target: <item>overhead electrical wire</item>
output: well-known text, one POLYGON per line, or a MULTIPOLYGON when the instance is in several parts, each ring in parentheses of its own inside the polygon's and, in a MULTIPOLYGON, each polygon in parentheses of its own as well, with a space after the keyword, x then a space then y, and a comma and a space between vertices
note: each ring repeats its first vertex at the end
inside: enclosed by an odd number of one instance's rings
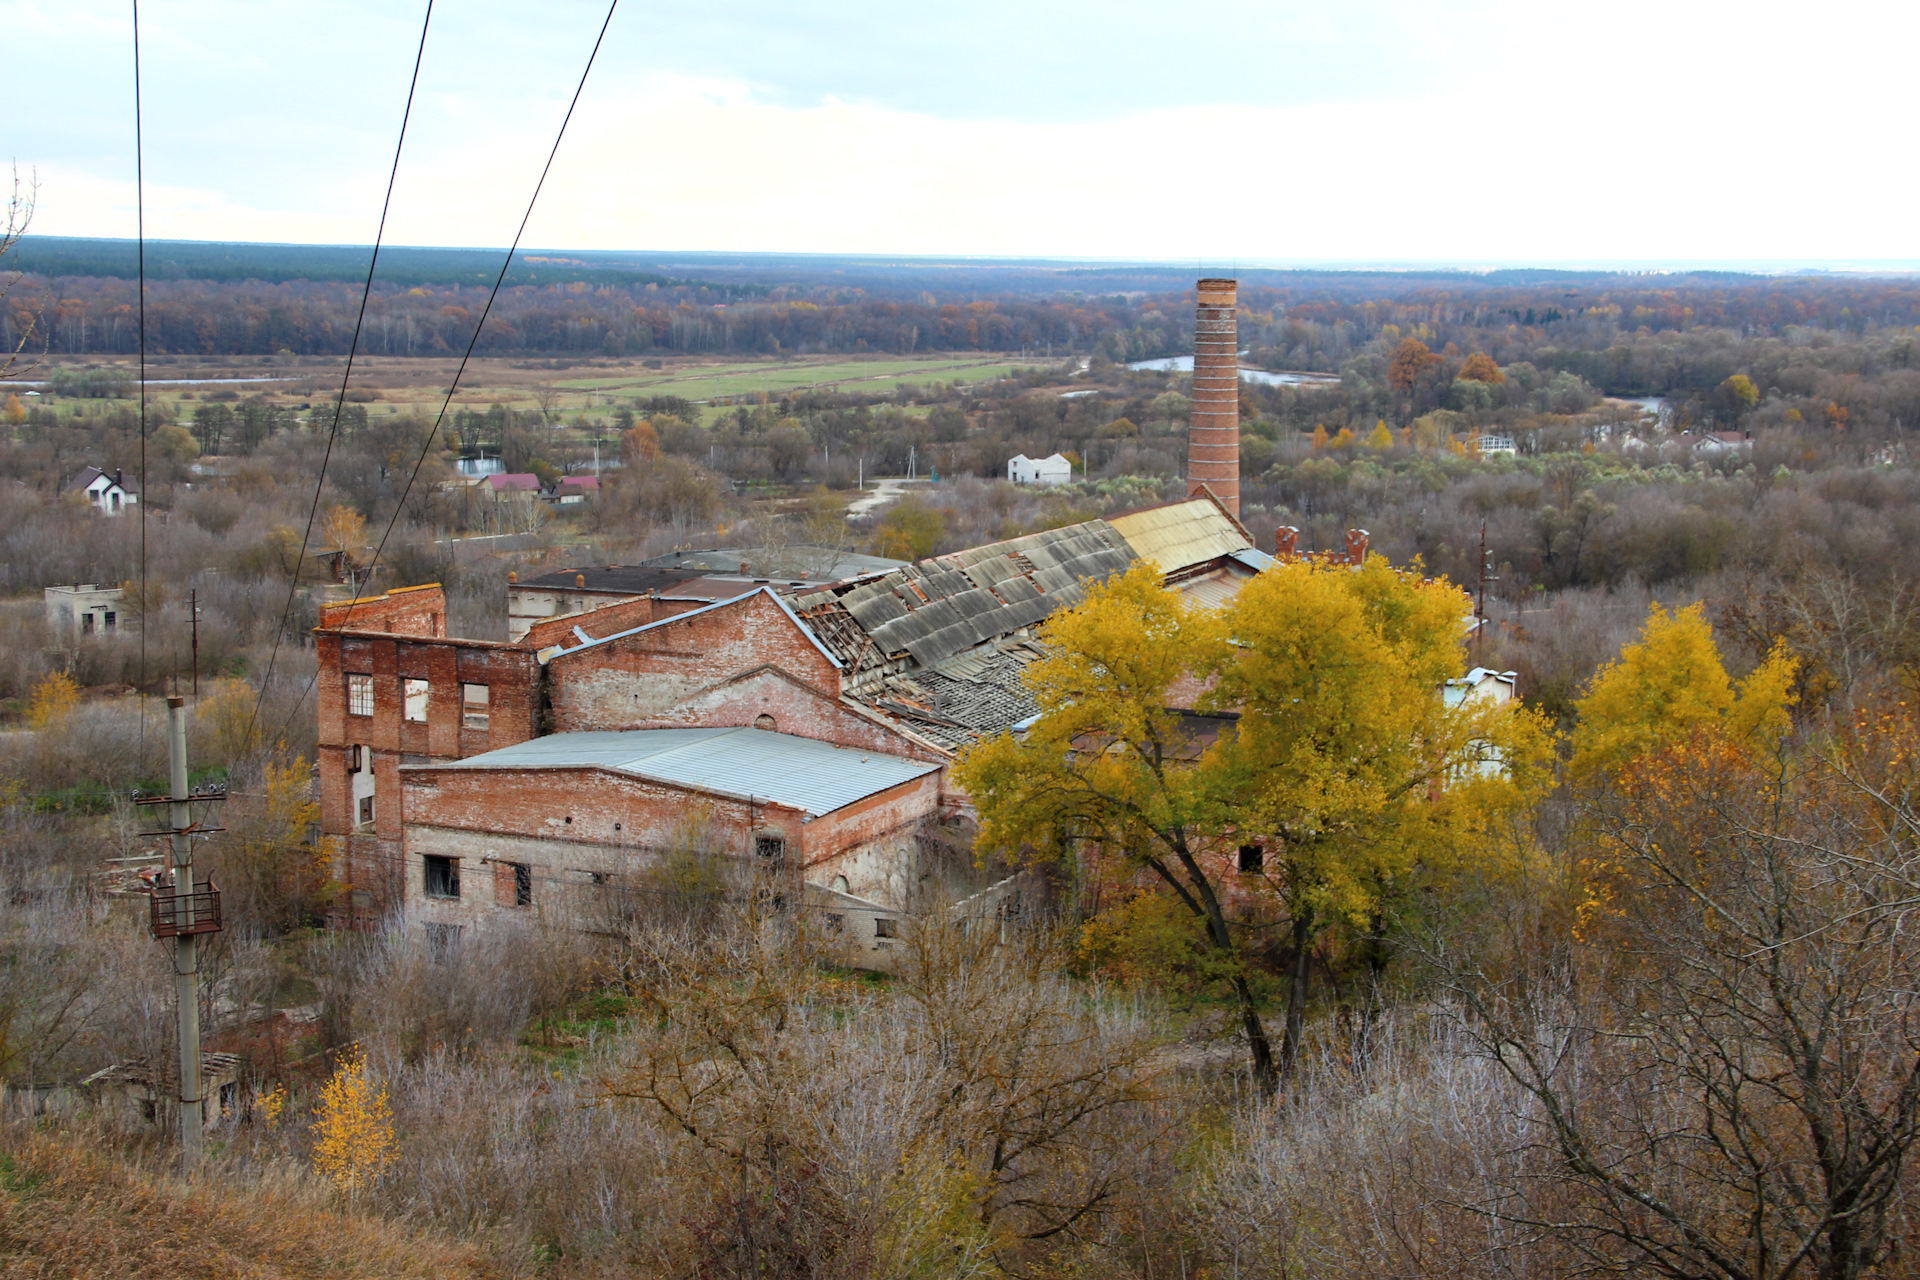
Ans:
POLYGON ((329 432, 299 550, 290 569, 288 591, 267 663, 258 688, 242 743, 250 741, 274 668, 297 594, 298 581, 316 519, 332 452, 336 443, 347 392, 363 328, 392 199, 431 22, 434 0, 428 0, 390 173, 339 394, 335 399, 329 432))
POLYGON ((144 758, 146 714, 147 633, 152 620, 148 587, 146 506, 150 495, 147 456, 148 452, 144 254, 144 185, 138 0, 132 0, 134 107, 136 133, 137 316, 138 377, 139 381, 140 478, 139 515, 140 639, 138 702, 139 706, 139 751, 144 758))
MULTIPOLYGON (((370 581, 427 457, 445 421, 453 399, 520 244, 615 13, 619 0, 612 0, 512 241, 503 259, 490 293, 431 428, 426 432, 420 450, 365 574, 370 581)), ((285 718, 278 736, 283 736, 317 680, 317 669, 285 718)), ((358 600, 349 602, 337 625, 345 625, 358 600)), ((264 682, 259 696, 264 696, 264 682)))

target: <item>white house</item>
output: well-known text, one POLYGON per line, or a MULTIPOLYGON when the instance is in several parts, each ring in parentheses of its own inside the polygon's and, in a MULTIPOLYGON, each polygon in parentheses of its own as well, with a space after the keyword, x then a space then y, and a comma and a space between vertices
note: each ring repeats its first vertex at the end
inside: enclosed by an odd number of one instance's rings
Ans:
POLYGON ((139 502, 138 485, 118 470, 109 474, 99 468, 90 466, 84 469, 66 488, 66 492, 84 494, 89 502, 105 515, 114 516, 122 514, 124 509, 139 502))
POLYGON ((1490 434, 1483 434, 1475 437, 1474 448, 1483 458, 1497 455, 1516 456, 1516 442, 1511 436, 1490 434))
POLYGON ((1704 457, 1716 457, 1731 453, 1749 453, 1752 448, 1752 441, 1741 433, 1726 431, 1709 433, 1700 436, 1692 446, 1695 454, 1704 457))
POLYGON ((1028 458, 1025 454, 1016 455, 1008 461, 1008 479, 1015 484, 1059 485, 1071 483, 1073 476, 1073 464, 1057 452, 1045 458, 1037 460, 1028 458))

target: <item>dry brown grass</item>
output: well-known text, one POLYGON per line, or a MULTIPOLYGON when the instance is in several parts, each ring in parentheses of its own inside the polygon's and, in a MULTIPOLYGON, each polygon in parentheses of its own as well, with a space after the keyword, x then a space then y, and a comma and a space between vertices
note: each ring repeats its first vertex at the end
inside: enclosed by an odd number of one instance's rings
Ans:
POLYGON ((369 1216, 337 1211, 324 1191, 293 1177, 241 1187, 210 1181, 195 1185, 142 1172, 74 1138, 15 1130, 0 1135, 0 1278, 40 1277, 181 1280, 197 1277, 257 1280, 415 1276, 479 1278, 512 1274, 478 1248, 416 1233, 369 1216))

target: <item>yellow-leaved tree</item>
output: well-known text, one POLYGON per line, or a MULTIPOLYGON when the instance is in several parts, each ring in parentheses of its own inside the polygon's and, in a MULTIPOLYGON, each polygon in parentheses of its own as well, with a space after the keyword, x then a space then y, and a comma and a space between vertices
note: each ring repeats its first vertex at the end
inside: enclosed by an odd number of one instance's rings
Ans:
POLYGON ((26 717, 29 727, 36 732, 60 728, 80 702, 80 685, 66 672, 53 672, 35 684, 32 690, 26 717))
POLYGON ((1261 845, 1263 881, 1284 907, 1292 932, 1292 968, 1281 1065, 1289 1069, 1300 1045, 1315 931, 1330 926, 1357 930, 1375 978, 1385 963, 1384 939, 1393 914, 1414 895, 1441 885, 1460 870, 1510 859, 1516 844, 1502 826, 1552 785, 1553 739, 1545 720, 1513 701, 1498 701, 1446 683, 1464 670, 1463 623, 1472 603, 1461 589, 1370 557, 1358 568, 1313 560, 1271 567, 1243 587, 1224 619, 1235 642, 1232 661, 1222 669, 1215 699, 1240 711, 1238 730, 1225 760, 1240 838, 1261 845))
POLYGON ((386 1088, 371 1078, 363 1052, 355 1045, 344 1055, 322 1090, 316 1118, 312 1126, 314 1136, 313 1157, 315 1168, 341 1192, 352 1194, 376 1180, 398 1157, 393 1118, 386 1088))
POLYGON ((1777 750, 1790 726, 1789 709, 1795 701, 1793 682, 1798 663, 1781 646, 1737 686, 1725 669, 1702 605, 1696 604, 1671 614, 1655 603, 1640 640, 1623 648, 1620 658, 1599 671, 1576 706, 1580 720, 1572 738, 1571 774, 1576 781, 1593 782, 1614 775, 1658 750, 1682 746, 1703 733, 1762 756, 1777 750))
POLYGON ((1678 839, 1685 848, 1666 849, 1678 836, 1669 814, 1694 802, 1700 779, 1742 779, 1733 789, 1749 796, 1783 795, 1797 662, 1781 644, 1744 681, 1734 682, 1725 667, 1701 604, 1670 613, 1655 604, 1639 641, 1624 647, 1618 660, 1600 669, 1575 707, 1580 720, 1573 734, 1569 775, 1595 824, 1592 846, 1580 861, 1583 895, 1577 914, 1583 934, 1599 920, 1619 914, 1637 887, 1648 883, 1649 851, 1656 849, 1686 862, 1713 841, 1678 839))
POLYGON ((998 735, 962 754, 953 775, 981 813, 980 847, 1041 859, 1079 852, 1117 858, 1158 878, 1204 930, 1220 973, 1235 993, 1256 1079, 1270 1091, 1293 1063, 1308 993, 1311 936, 1317 927, 1349 923, 1379 933, 1392 895, 1411 892, 1495 848, 1492 827, 1546 785, 1551 737, 1542 721, 1512 704, 1447 698, 1446 681, 1460 672, 1466 598, 1458 589, 1393 570, 1376 556, 1359 569, 1312 562, 1275 566, 1248 583, 1229 610, 1217 614, 1165 588, 1150 562, 1089 590, 1082 605, 1049 618, 1041 633, 1050 655, 1025 672, 1041 712, 1022 737, 998 735), (1276 1062, 1250 979, 1247 945, 1223 905, 1230 868, 1242 846, 1262 850, 1258 891, 1286 906, 1296 945, 1286 1038, 1276 1062))

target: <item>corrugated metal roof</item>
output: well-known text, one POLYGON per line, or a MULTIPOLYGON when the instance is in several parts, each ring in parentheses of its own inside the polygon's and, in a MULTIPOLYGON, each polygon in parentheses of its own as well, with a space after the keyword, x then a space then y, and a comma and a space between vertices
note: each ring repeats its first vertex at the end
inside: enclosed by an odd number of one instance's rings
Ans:
POLYGON ((875 752, 846 749, 815 740, 754 728, 709 728, 589 732, 554 734, 458 761, 410 767, 455 770, 600 768, 741 799, 754 798, 819 816, 932 772, 940 766, 875 752))
POLYGON ((1044 617, 1054 609, 1079 602, 1084 593, 1079 583, 1086 578, 1104 579, 1132 563, 1134 556, 1122 538, 1102 521, 1090 521, 932 559, 893 572, 840 595, 840 605, 867 631, 882 654, 908 653, 924 668, 988 639, 1011 633, 1044 617))
POLYGON ((1213 608, 1220 608, 1231 602, 1245 583, 1251 579, 1237 574, 1216 572, 1178 583, 1176 588, 1187 600, 1213 608))
POLYGON ((1139 558, 1153 560, 1163 573, 1173 573, 1190 566, 1251 549, 1251 544, 1234 522, 1215 503, 1202 498, 1113 517, 1107 521, 1139 558))

